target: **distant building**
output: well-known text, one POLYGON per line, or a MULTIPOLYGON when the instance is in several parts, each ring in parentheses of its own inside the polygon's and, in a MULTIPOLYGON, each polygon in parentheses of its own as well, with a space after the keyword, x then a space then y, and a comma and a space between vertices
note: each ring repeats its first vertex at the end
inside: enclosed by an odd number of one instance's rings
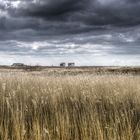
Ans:
POLYGON ((14 63, 13 62, 12 67, 21 67, 26 66, 22 63, 14 63))
POLYGON ((68 67, 74 67, 75 65, 75 63, 68 63, 68 67))
POLYGON ((66 65, 66 63, 62 62, 64 63, 60 63, 60 67, 65 67, 66 65))

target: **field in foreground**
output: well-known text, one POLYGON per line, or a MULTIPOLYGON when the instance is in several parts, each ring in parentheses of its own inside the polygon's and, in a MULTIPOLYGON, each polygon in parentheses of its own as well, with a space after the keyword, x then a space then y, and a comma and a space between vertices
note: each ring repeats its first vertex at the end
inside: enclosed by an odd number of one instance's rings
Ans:
POLYGON ((140 76, 122 75, 97 75, 90 75, 64 76, 49 76, 33 75, 30 73, 9 73, 9 74, 0 74, 0 140, 140 140, 140 76))

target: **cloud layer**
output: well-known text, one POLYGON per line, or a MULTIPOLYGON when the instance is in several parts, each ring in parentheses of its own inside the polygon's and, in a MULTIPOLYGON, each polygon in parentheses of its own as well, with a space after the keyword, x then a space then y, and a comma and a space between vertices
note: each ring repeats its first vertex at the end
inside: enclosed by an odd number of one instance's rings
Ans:
MULTIPOLYGON (((93 59, 97 58, 104 60, 104 58, 109 58, 104 62, 101 63, 106 65, 110 63, 110 57, 115 58, 112 64, 119 64, 114 61, 118 58, 114 56, 119 56, 124 59, 130 60, 130 65, 132 65, 132 58, 134 64, 140 65, 139 61, 140 47, 139 48, 140 42, 140 1, 138 0, 71 0, 6 0, 0 0, 0 51, 1 55, 7 55, 13 58, 15 58, 21 55, 23 56, 23 60, 24 62, 24 57, 28 57, 36 59, 40 57, 42 61, 44 57, 51 57, 50 63, 55 58, 62 60, 71 55, 71 59, 78 57, 79 63, 84 54, 86 55, 85 59, 88 59, 88 56, 93 59)), ((91 61, 93 65, 96 63, 91 61)), ((124 60, 120 60, 120 64, 121 62, 124 60)), ((82 65, 87 63, 81 63, 82 65)))

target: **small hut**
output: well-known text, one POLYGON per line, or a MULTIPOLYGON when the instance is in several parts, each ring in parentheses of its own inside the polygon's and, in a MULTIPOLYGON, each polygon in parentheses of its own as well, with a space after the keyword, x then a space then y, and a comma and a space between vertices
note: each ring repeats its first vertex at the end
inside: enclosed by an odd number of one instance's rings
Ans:
POLYGON ((75 65, 75 63, 68 63, 68 67, 74 67, 75 65))
POLYGON ((26 66, 22 63, 14 63, 13 62, 12 67, 23 67, 26 66))
POLYGON ((60 67, 65 67, 66 65, 66 63, 62 62, 61 64, 60 62, 60 67))

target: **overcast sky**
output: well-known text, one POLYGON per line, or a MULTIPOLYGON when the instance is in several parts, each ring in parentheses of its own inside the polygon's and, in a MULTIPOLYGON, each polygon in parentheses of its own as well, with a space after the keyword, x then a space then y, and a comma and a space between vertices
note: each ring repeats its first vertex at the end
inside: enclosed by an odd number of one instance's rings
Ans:
POLYGON ((140 65, 140 0, 0 0, 0 65, 7 64, 9 65, 15 62, 22 62, 26 64, 30 64, 34 65, 38 64, 43 65, 57 65, 61 62, 74 62, 78 65, 140 65))

